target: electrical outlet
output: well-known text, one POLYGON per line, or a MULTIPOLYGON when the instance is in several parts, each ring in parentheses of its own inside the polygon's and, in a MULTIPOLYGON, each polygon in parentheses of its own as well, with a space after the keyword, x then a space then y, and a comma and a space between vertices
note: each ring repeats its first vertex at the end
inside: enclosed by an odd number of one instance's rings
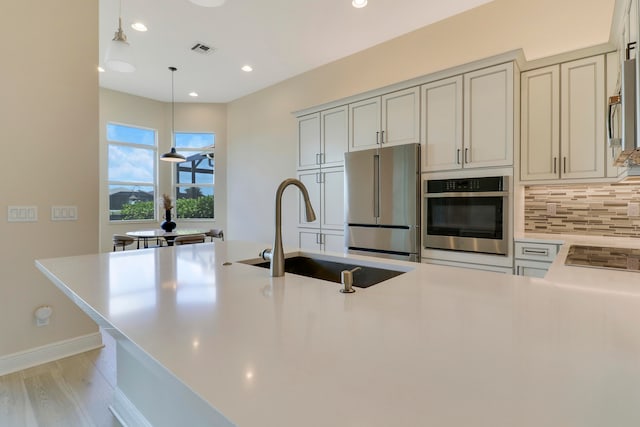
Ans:
POLYGON ((555 203, 547 203, 546 205, 546 209, 547 215, 551 216, 555 216, 557 211, 557 204, 555 203))
POLYGON ((630 217, 636 217, 640 216, 640 203, 636 202, 629 202, 628 205, 627 215, 630 217))

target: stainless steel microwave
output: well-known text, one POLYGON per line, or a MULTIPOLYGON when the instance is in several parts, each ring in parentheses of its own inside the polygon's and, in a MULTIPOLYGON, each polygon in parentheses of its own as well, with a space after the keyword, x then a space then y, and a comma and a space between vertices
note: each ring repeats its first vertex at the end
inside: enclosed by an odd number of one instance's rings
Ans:
POLYGON ((504 255, 508 254, 509 177, 505 176, 491 177, 437 180, 424 181, 423 244, 425 248, 504 255))

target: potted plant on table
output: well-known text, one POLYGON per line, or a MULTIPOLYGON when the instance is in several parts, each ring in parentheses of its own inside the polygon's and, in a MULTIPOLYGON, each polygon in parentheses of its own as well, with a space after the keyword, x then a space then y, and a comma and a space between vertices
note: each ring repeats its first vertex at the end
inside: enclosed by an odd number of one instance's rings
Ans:
POLYGON ((167 232, 171 232, 175 229, 177 225, 171 218, 171 210, 173 206, 171 198, 167 194, 163 194, 163 205, 165 212, 165 219, 160 225, 163 230, 167 232))

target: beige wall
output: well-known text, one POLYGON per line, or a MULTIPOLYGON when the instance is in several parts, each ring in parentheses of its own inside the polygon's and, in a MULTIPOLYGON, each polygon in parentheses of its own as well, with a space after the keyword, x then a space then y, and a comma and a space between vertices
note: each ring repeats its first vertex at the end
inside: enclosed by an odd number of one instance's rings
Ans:
MULTIPOLYGON (((324 103, 516 49, 522 48, 529 60, 608 42, 615 0, 496 0, 488 4, 306 73, 233 102, 228 105, 228 204, 229 232, 234 238, 267 241, 272 240, 274 215, 273 200, 276 186, 284 177, 295 176, 296 142, 296 121, 291 112, 324 103)), ((296 244, 296 199, 294 190, 288 190, 283 210, 285 243, 296 244)))
MULTIPOLYGON (((149 128, 157 130, 158 144, 158 153, 168 152, 171 146, 171 104, 106 89, 100 89, 100 244, 101 251, 112 251, 112 234, 142 229, 158 228, 161 217, 156 221, 127 222, 127 223, 109 222, 108 212, 107 159, 106 124, 112 122, 149 128)), ((224 159, 226 152, 226 106, 222 104, 175 103, 175 132, 213 132, 216 136, 216 185, 215 189, 216 217, 215 221, 185 220, 176 220, 179 227, 184 227, 208 229, 213 227, 225 229, 226 219, 225 164, 224 159)), ((157 169, 158 175, 158 195, 173 193, 173 164, 158 161, 157 169)))
POLYGON ((0 75, 0 136, 4 159, 0 174, 0 234, 2 238, 0 262, 0 357, 25 350, 97 331, 96 325, 62 294, 33 266, 36 259, 97 252, 98 244, 98 132, 98 79, 96 69, 98 0, 62 0, 54 2, 24 0, 3 3, 0 15, 2 65, 0 75), (8 205, 33 205, 38 207, 38 221, 27 223, 7 223, 7 209, 8 205), (77 205, 79 217, 77 221, 50 221, 51 205, 77 205), (40 304, 50 304, 54 310, 50 326, 35 327, 33 312, 40 304))

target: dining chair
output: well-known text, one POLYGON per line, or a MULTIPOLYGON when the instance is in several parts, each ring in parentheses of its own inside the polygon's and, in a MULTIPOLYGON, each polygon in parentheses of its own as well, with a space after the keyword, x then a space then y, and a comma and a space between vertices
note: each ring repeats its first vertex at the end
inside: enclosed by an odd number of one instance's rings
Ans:
POLYGON ((112 238, 113 245, 113 249, 114 253, 119 247, 124 251, 126 247, 132 244, 136 241, 136 239, 130 236, 117 234, 114 234, 112 238))
POLYGON ((192 235, 188 235, 180 236, 175 237, 174 242, 173 240, 174 245, 179 245, 199 243, 204 243, 206 238, 206 234, 196 234, 192 235))
POLYGON ((224 240, 224 234, 222 229, 212 229, 205 233, 205 235, 211 238, 211 240, 212 242, 214 238, 220 238, 223 242, 224 240))

